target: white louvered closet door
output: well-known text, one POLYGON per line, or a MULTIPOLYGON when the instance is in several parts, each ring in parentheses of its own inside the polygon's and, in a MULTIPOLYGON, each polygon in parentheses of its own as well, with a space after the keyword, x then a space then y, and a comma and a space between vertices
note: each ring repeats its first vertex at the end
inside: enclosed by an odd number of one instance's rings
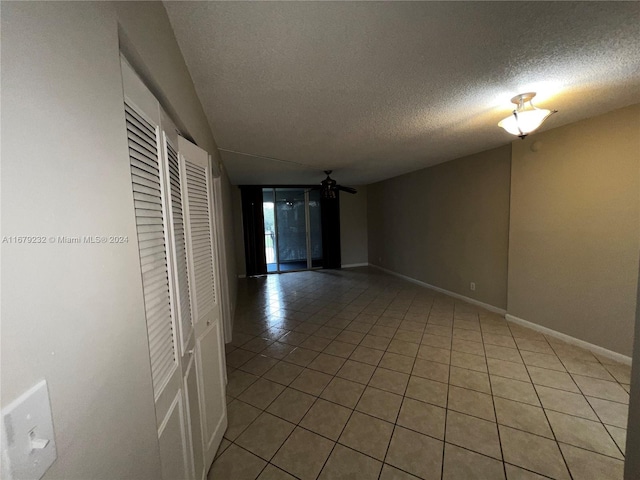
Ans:
POLYGON ((125 98, 125 116, 137 234, 150 359, 163 480, 194 479, 193 456, 190 439, 188 402, 184 386, 182 362, 185 347, 183 329, 179 323, 190 315, 190 309, 183 309, 184 294, 188 297, 188 284, 180 280, 187 278, 186 270, 182 276, 178 272, 187 265, 180 266, 174 246, 180 242, 174 234, 172 219, 178 219, 180 212, 177 203, 171 201, 175 191, 170 182, 171 161, 166 158, 169 153, 168 138, 173 134, 175 146, 178 134, 163 131, 162 113, 159 104, 130 67, 123 60, 122 69, 125 98))
POLYGON ((200 397, 203 452, 205 465, 210 465, 214 457, 227 425, 225 393, 225 375, 224 350, 220 303, 217 289, 219 276, 213 216, 213 196, 211 167, 208 153, 180 136, 179 145, 186 224, 187 242, 187 253, 190 276, 192 307, 196 341, 196 368, 200 397))

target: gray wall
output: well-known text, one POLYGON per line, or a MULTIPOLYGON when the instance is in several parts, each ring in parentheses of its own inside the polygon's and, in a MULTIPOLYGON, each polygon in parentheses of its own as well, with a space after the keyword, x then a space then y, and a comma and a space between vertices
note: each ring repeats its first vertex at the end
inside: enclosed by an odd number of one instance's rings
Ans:
POLYGON ((631 356, 636 298, 637 270, 640 241, 640 104, 544 132, 513 143, 509 261, 508 312, 515 316, 626 355, 631 356), (537 141, 538 151, 532 151, 531 146, 537 141))
POLYGON ((401 274, 500 308, 506 308, 507 262, 509 210, 510 145, 469 156, 371 185, 368 189, 368 236, 369 262, 401 274), (470 290, 470 282, 476 282, 476 292, 470 290))
POLYGON ((340 193, 340 197, 341 263, 345 266, 356 264, 368 263, 367 196, 367 186, 356 186, 357 194, 340 193))
POLYGON ((3 291, 1 337, 2 393, 0 400, 3 407, 44 377, 48 382, 59 457, 44 478, 51 479, 160 479, 160 464, 143 303, 123 109, 119 53, 119 24, 126 46, 137 49, 136 68, 142 61, 145 72, 153 75, 155 93, 168 101, 179 122, 198 143, 211 152, 215 146, 161 3, 59 2, 2 2, 2 235, 127 235, 129 243, 113 245, 2 245, 2 283, 3 291))

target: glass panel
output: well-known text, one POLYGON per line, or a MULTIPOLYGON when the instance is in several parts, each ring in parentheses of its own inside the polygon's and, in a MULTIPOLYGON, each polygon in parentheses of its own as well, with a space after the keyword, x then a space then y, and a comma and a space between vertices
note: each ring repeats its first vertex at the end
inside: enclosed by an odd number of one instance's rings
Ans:
POLYGON ((311 255, 311 263, 313 268, 322 267, 323 259, 322 241, 320 195, 320 190, 317 189, 309 191, 309 215, 311 255))
POLYGON ((276 188, 275 203, 277 238, 277 257, 279 271, 307 270, 307 254, 305 208, 305 190, 301 188, 276 188))
POLYGON ((271 188, 263 188, 263 209, 264 223, 265 245, 265 253, 267 268, 267 272, 274 272, 278 271, 277 264, 276 232, 275 225, 274 198, 274 190, 271 188))

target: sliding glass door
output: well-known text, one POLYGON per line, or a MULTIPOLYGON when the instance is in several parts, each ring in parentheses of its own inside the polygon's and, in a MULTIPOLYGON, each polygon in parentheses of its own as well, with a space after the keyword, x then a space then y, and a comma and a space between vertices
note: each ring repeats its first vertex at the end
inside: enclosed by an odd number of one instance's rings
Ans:
POLYGON ((304 270, 322 266, 322 249, 320 213, 320 196, 318 191, 292 187, 293 188, 263 188, 263 207, 265 246, 265 254, 267 266, 267 272, 271 273, 304 270))

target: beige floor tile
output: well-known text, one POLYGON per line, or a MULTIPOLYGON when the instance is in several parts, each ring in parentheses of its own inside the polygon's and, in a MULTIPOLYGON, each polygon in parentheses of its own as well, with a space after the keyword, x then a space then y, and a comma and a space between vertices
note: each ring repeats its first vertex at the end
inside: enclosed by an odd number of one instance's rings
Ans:
POLYGON ((560 480, 569 480, 570 478, 558 445, 555 441, 500 425, 500 436, 504 458, 504 461, 547 476, 560 480))
POLYGON ((364 414, 359 412, 354 412, 344 429, 339 439, 339 443, 382 461, 384 459, 393 431, 393 424, 364 414))
POLYGON ((332 379, 333 377, 324 373, 309 369, 305 369, 291 384, 291 388, 297 389, 309 394, 317 396, 322 392, 332 379))
POLYGON ((356 345, 336 340, 334 340, 326 347, 323 353, 340 357, 347 358, 352 354, 356 347, 356 345))
POLYGON ((337 404, 320 399, 318 399, 314 405, 309 410, 300 423, 301 426, 314 432, 331 439, 337 441, 343 429, 352 413, 352 410, 337 404))
POLYGON ((409 398, 404 398, 397 421, 397 425, 443 440, 445 427, 445 409, 409 398))
POLYGON ((326 354, 321 352, 307 367, 307 368, 315 370, 331 375, 335 375, 339 370, 342 366, 346 360, 344 358, 326 354))
POLYGON ((628 414, 629 409, 628 405, 592 397, 587 397, 587 400, 595 411, 601 421, 606 424, 622 428, 627 428, 628 414))
POLYGON ((450 327, 443 326, 432 324, 428 324, 425 329, 424 333, 432 335, 436 335, 451 338, 452 336, 452 328, 450 327))
POLYGON ((455 386, 450 386, 449 390, 447 408, 452 410, 495 422, 495 415, 492 395, 490 395, 455 386))
POLYGON ((520 381, 498 376, 490 376, 492 391, 494 396, 525 403, 536 406, 540 406, 539 400, 533 385, 529 382, 520 381))
POLYGON ((279 342, 275 342, 268 347, 262 351, 262 354, 278 359, 282 359, 288 355, 291 351, 295 349, 295 346, 290 345, 279 342))
POLYGON ((461 387, 466 388, 484 393, 491 393, 491 389, 488 374, 458 367, 452 366, 450 370, 449 384, 461 387))
POLYGON ((354 331, 344 330, 337 336, 335 340, 342 342, 356 345, 361 342, 365 335, 364 333, 356 332, 354 331))
POLYGON ((338 443, 332 452, 318 480, 348 480, 352 479, 371 480, 377 480, 382 467, 381 462, 339 444, 338 443))
POLYGON ((581 417, 592 420, 599 420, 583 395, 541 386, 536 386, 539 397, 545 410, 551 410, 581 417))
POLYGON ((331 339, 321 337, 314 335, 312 335, 300 344, 301 347, 314 351, 321 352, 331 343, 331 339))
POLYGON ((215 458, 217 458, 233 443, 225 438, 223 438, 218 449, 216 453, 215 458))
POLYGON ((605 364, 605 367, 610 374, 619 382, 625 384, 630 384, 631 366, 629 365, 625 365, 611 362, 605 364))
POLYGON ((364 385, 344 379, 335 377, 329 384, 322 393, 320 397, 347 407, 353 409, 359 400, 360 397, 365 388, 364 385))
MULTIPOLYGON (((273 459, 271 463, 290 473, 302 480, 314 480, 319 474, 335 443, 312 432, 297 427, 282 446, 273 459)), ((220 477, 223 478, 234 478, 232 477, 220 477)))
POLYGON ((626 428, 621 428, 609 425, 605 425, 605 427, 622 453, 624 454, 626 450, 626 438, 627 432, 626 428))
POLYGON ((305 368, 286 362, 279 362, 263 375, 264 378, 283 385, 288 386, 305 368))
POLYGON ((372 335, 384 337, 389 339, 393 338, 397 330, 397 327, 386 326, 381 324, 378 322, 377 324, 372 326, 368 333, 372 335))
POLYGON ((384 353, 384 351, 373 349, 368 347, 358 346, 351 355, 348 359, 371 365, 376 366, 378 365, 384 353))
POLYGON ((443 480, 458 480, 462 479, 473 480, 505 480, 503 463, 502 462, 447 443, 445 447, 444 455, 443 480))
POLYGON ((368 383, 375 370, 375 366, 351 360, 347 360, 335 376, 359 383, 366 384, 368 383))
POLYGON ((410 373, 413 367, 414 362, 414 358, 394 353, 386 352, 383 356, 378 366, 403 373, 410 373))
MULTIPOLYGON (((422 339, 423 334, 419 332, 413 331, 401 330, 397 330, 393 337, 394 340, 416 344, 420 344, 422 339)), ((393 340, 390 344, 390 348, 393 343, 393 340)), ((402 353, 401 351, 396 353, 402 353)))
POLYGON ((285 357, 284 357, 283 361, 294 364, 300 366, 305 367, 319 355, 319 352, 301 347, 298 347, 293 350, 285 357))
POLYGON ((402 340, 393 339, 390 343, 387 349, 387 352, 395 353, 411 357, 415 357, 418 353, 419 343, 414 343, 402 340))
POLYGON ((254 338, 255 338, 255 336, 240 332, 235 331, 233 334, 233 338, 231 342, 231 345, 236 347, 240 347, 248 342, 254 338))
POLYGON ((411 373, 414 375, 434 380, 445 383, 449 383, 449 365, 421 359, 416 359, 411 373))
POLYGON ((553 434, 548 422, 545 414, 542 408, 497 397, 495 397, 494 402, 498 423, 507 426, 545 437, 553 439, 553 434))
POLYGON ((495 375, 522 381, 531 381, 527 371, 527 370, 523 364, 516 363, 488 357, 487 362, 490 375, 495 375))
POLYGON ((242 393, 247 388, 256 381, 257 381, 259 377, 255 375, 244 372, 240 370, 235 370, 228 375, 227 394, 233 397, 236 397, 242 393))
POLYGON ((567 359, 563 361, 565 368, 569 373, 574 374, 601 379, 613 382, 615 379, 601 364, 593 362, 583 362, 573 359, 567 359))
POLYGON ((295 425, 270 414, 265 412, 258 417, 235 441, 236 444, 266 460, 270 460, 294 429, 295 425))
POLYGON ((409 380, 409 376, 410 375, 383 368, 377 368, 370 380, 369 385, 374 387, 394 393, 404 395, 409 380))
POLYGON ((360 345, 380 350, 385 350, 389 344, 391 340, 390 338, 384 337, 369 334, 364 337, 360 343, 360 345))
MULTIPOLYGON (((382 314, 376 323, 377 326, 383 326, 394 330, 394 334, 401 322, 401 319, 396 318, 387 316, 382 314)), ((376 335, 383 336, 391 339, 394 335, 384 335, 376 333, 376 335)))
POLYGON ((226 355, 226 365, 234 368, 238 368, 243 365, 255 356, 256 356, 256 353, 245 350, 239 348, 226 355))
POLYGON ((215 460, 208 474, 208 480, 226 479, 243 480, 254 480, 260 473, 266 464, 266 462, 253 454, 236 445, 230 445, 226 450, 219 458, 215 460))
POLYGON ((565 368, 556 355, 531 352, 527 351, 521 351, 521 355, 526 366, 537 367, 564 372, 565 368))
POLYGON ((472 341, 474 342, 483 343, 483 339, 482 334, 478 331, 470 330, 459 328, 454 327, 453 332, 453 337, 454 341, 459 339, 460 340, 472 341))
POLYGON ((445 364, 450 364, 451 360, 451 351, 448 349, 435 347, 423 344, 419 348, 417 358, 445 364))
POLYGON ((509 464, 505 464, 505 468, 507 476, 507 480, 548 480, 549 477, 545 477, 524 469, 509 464))
POLYGON ((565 372, 556 371, 537 367, 529 366, 528 369, 531 379, 535 385, 545 386, 568 391, 576 393, 580 393, 580 391, 570 375, 565 372))
POLYGON ((389 422, 395 423, 402 401, 402 396, 372 387, 367 387, 363 393, 356 407, 356 410, 362 412, 389 422))
POLYGON ((313 396, 291 388, 286 388, 272 404, 267 408, 267 412, 294 423, 298 423, 306 413, 314 402, 317 399, 313 396))
POLYGON ((291 331, 286 334, 278 339, 279 342, 284 343, 291 345, 298 346, 305 340, 310 336, 300 332, 291 331))
POLYGON ((342 330, 338 328, 335 328, 327 326, 323 326, 317 330, 314 334, 314 335, 322 338, 326 338, 330 340, 334 340, 336 336, 341 333, 342 330))
POLYGON ((520 353, 517 349, 487 344, 485 344, 485 353, 487 358, 493 358, 512 362, 517 363, 523 363, 520 353))
POLYGON ((466 368, 472 370, 486 373, 488 372, 487 367, 486 360, 484 356, 455 351, 452 351, 451 356, 451 365, 462 368, 466 368))
POLYGON ((382 471, 380 475, 379 480, 415 480, 419 478, 389 465, 385 463, 383 466, 382 471))
POLYGON ((265 468, 260 475, 257 480, 295 480, 295 478, 282 470, 273 465, 269 464, 265 468))
POLYGON ((485 345, 491 345, 516 349, 517 347, 515 342, 513 338, 510 334, 506 335, 501 335, 493 333, 487 332, 485 328, 482 335, 482 337, 485 345))
POLYGON ((415 376, 411 376, 405 394, 408 397, 442 407, 446 407, 447 397, 448 385, 443 383, 430 380, 415 376))
POLYGON ((248 404, 238 400, 233 400, 227 407, 228 426, 224 436, 232 441, 236 439, 260 414, 261 410, 248 404))
POLYGON ((451 346, 451 338, 427 334, 423 334, 421 344, 424 345, 447 350, 450 350, 451 346))
POLYGON ((243 345, 242 346, 243 349, 257 353, 261 352, 275 341, 271 339, 259 337, 256 337, 251 340, 243 345))
POLYGON ((368 333, 371 329, 373 325, 369 323, 354 321, 345 328, 346 331, 350 331, 357 332, 363 334, 364 334, 368 333))
POLYGON ((560 443, 560 447, 571 472, 574 480, 623 480, 624 461, 605 456, 572 446, 560 443))
POLYGON ((399 326, 399 330, 404 330, 410 332, 414 332, 420 336, 423 334, 425 327, 424 322, 417 322, 415 318, 412 320, 403 320, 399 326))
POLYGON ((629 398, 629 394, 617 383, 599 379, 571 374, 574 380, 583 393, 584 395, 628 404, 629 398))
POLYGON ((238 398, 240 400, 253 406, 264 410, 284 389, 285 387, 274 382, 260 378, 242 393, 238 398))
POLYGON ((449 410, 447 413, 446 423, 445 440, 448 442, 500 460, 502 459, 497 427, 495 423, 449 410))
POLYGON ((573 416, 551 411, 547 411, 547 417, 556 437, 557 441, 583 448, 605 455, 622 459, 622 455, 614 442, 608 432, 600 422, 596 422, 573 416))
MULTIPOLYGON (((385 462, 400 469, 426 480, 439 480, 442 466, 443 442, 398 426, 397 426, 394 431, 385 462)), ((399 478, 387 473, 386 476, 380 478, 399 478)))
POLYGON ((483 344, 473 341, 463 340, 458 338, 454 338, 452 344, 452 350, 455 351, 477 355, 484 356, 485 354, 483 344))

